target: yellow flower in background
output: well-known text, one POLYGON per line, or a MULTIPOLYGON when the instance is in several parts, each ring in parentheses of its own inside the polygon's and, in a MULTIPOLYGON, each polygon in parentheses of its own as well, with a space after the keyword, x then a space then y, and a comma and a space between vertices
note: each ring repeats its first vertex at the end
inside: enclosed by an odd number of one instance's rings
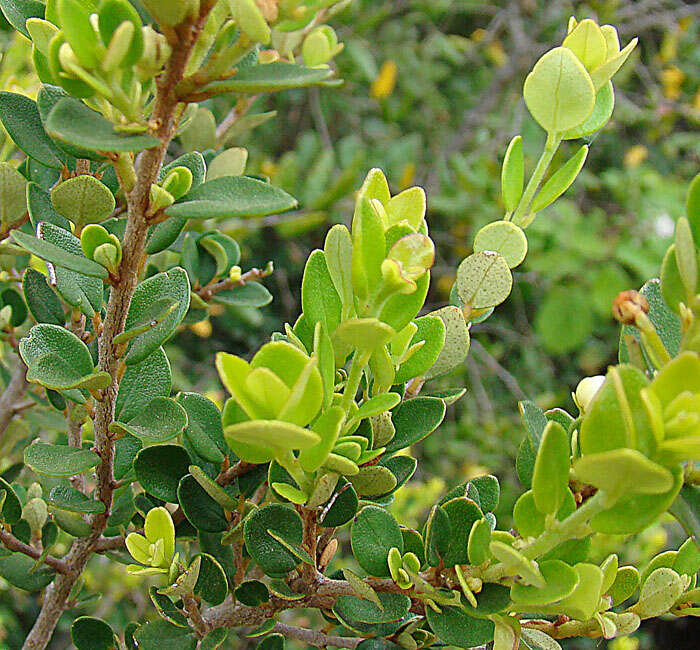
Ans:
POLYGON ((648 156, 648 149, 642 145, 634 145, 625 152, 624 159, 624 166, 630 168, 635 168, 641 164, 648 156))
POLYGON ((661 72, 661 79, 664 90, 664 96, 670 99, 678 99, 681 93, 681 86, 685 78, 685 74, 677 66, 670 66, 661 72))
POLYGON ((398 70, 395 62, 391 60, 387 60, 382 65, 379 72, 370 89, 370 96, 379 99, 383 99, 391 95, 396 85, 397 75, 398 70))

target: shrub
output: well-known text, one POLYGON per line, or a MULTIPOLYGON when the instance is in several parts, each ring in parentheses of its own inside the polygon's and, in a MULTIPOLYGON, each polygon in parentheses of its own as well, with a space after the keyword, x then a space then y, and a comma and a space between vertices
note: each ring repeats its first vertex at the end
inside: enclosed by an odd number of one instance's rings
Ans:
POLYGON ((104 554, 147 587, 154 608, 151 622, 129 624, 117 641, 111 625, 88 614, 75 617, 70 632, 78 650, 115 647, 216 648, 233 628, 244 628, 266 648, 281 648, 286 637, 321 647, 416 648, 436 645, 553 648, 561 637, 617 637, 635 631, 643 618, 697 614, 697 470, 700 411, 700 351, 697 240, 700 235, 700 182, 696 176, 658 279, 617 296, 613 308, 622 326, 619 362, 603 377, 583 378, 575 393, 578 414, 520 403, 526 435, 518 453, 517 473, 525 489, 513 508, 514 533, 497 528, 499 482, 485 475, 456 486, 437 500, 420 530, 400 525, 385 507, 417 468, 409 449, 434 432, 464 389, 431 391, 429 382, 462 364, 470 349, 470 325, 485 320, 511 293, 512 273, 528 253, 527 226, 574 183, 589 150, 584 143, 550 176, 547 171, 561 142, 590 137, 604 126, 614 109, 613 77, 637 43, 620 46, 615 27, 571 19, 564 42, 542 55, 524 82, 524 102, 547 136, 541 157, 525 184, 522 137, 516 136, 505 151, 501 178, 505 215, 477 232, 472 252, 457 268, 451 303, 421 317, 436 251, 426 221, 426 196, 419 186, 392 195, 383 172, 372 168, 357 195, 351 228, 336 224, 306 262, 301 288, 302 314, 247 359, 223 351, 216 354, 215 367, 230 396, 222 408, 198 392, 172 393, 171 367, 162 346, 183 323, 202 321, 212 303, 260 307, 270 300, 261 281, 273 268, 241 270, 239 245, 211 224, 228 219, 254 219, 295 209, 295 198, 261 178, 244 175, 245 156, 239 149, 172 155, 171 141, 180 133, 207 144, 218 127, 200 102, 228 92, 242 96, 336 82, 329 63, 342 47, 331 27, 317 24, 332 11, 330 4, 144 1, 150 17, 123 0, 0 3, 9 22, 32 41, 32 60, 42 84, 36 100, 13 92, 0 93, 0 120, 26 157, 18 166, 2 162, 0 172, 3 281, 0 308, 4 346, 18 354, 0 399, 0 430, 17 434, 24 458, 0 479, 1 575, 18 589, 44 592, 41 610, 23 647, 45 648, 65 608, 90 609, 81 576, 91 558, 104 554), (678 517, 689 536, 679 549, 656 557, 643 572, 611 555, 599 566, 589 558, 595 534, 636 534, 667 511, 678 517), (337 528, 347 525, 357 571, 326 572, 338 547, 337 528), (331 628, 296 627, 276 620, 277 613, 302 607, 319 610, 331 628))

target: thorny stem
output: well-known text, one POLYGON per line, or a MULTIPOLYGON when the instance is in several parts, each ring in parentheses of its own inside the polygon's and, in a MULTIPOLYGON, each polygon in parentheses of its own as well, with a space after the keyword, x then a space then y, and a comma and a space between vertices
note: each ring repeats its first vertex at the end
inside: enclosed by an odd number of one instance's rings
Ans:
POLYGON ((131 300, 143 264, 148 226, 146 218, 150 187, 156 180, 169 144, 173 137, 182 111, 174 89, 183 76, 190 53, 213 5, 209 0, 202 4, 199 15, 190 18, 176 29, 179 42, 157 82, 157 91, 151 122, 154 134, 162 144, 142 153, 137 163, 135 187, 127 194, 128 217, 123 242, 124 255, 119 270, 119 281, 111 289, 102 333, 98 340, 99 370, 107 372, 115 379, 105 391, 103 400, 96 404, 94 422, 95 450, 101 458, 97 471, 97 496, 106 506, 105 512, 92 517, 92 535, 75 541, 71 549, 64 559, 70 572, 58 576, 46 590, 41 611, 23 645, 23 650, 43 650, 47 646, 75 583, 96 549, 110 513, 114 488, 113 469, 114 446, 107 429, 113 420, 115 403, 119 386, 116 378, 119 361, 119 346, 112 341, 123 330, 131 300))

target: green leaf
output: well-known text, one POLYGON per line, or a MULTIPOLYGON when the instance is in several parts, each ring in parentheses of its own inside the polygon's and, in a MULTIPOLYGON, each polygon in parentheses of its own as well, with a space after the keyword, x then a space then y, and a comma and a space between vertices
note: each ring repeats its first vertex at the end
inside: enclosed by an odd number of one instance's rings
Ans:
POLYGON ((126 134, 116 131, 113 124, 79 100, 66 97, 57 102, 49 114, 45 124, 45 128, 49 135, 67 144, 82 147, 90 151, 101 152, 139 151, 160 145, 160 140, 148 134, 126 134))
POLYGON ((390 549, 396 547, 403 554, 403 538, 399 527, 392 515, 382 508, 370 505, 363 508, 355 518, 351 528, 351 542, 353 554, 359 565, 372 576, 385 577, 390 575, 387 559, 390 549))
POLYGON ((590 77, 583 65, 569 48, 557 47, 544 54, 537 62, 526 79, 523 92, 526 104, 534 119, 548 132, 555 133, 563 132, 581 125, 592 113, 595 103, 595 90, 590 77))
POLYGON ((457 564, 469 564, 468 549, 468 541, 472 527, 483 515, 481 510, 474 501, 466 497, 459 497, 446 502, 441 506, 449 518, 450 530, 449 544, 443 558, 445 566, 453 566, 457 564))
POLYGON ((216 178, 193 189, 180 201, 166 209, 166 215, 173 217, 186 217, 192 219, 225 218, 243 218, 260 217, 288 211, 298 206, 296 200, 284 191, 260 180, 245 176, 216 178))
POLYGON ((693 539, 696 544, 700 544, 700 488, 690 485, 684 485, 669 510, 669 511, 679 522, 687 534, 693 539))
POLYGON ((545 427, 535 462, 532 484, 533 494, 537 508, 544 514, 552 514, 558 511, 568 491, 570 462, 570 448, 568 434, 560 424, 550 420, 545 427))
POLYGON ((676 261, 680 277, 688 298, 685 302, 689 302, 696 293, 698 281, 698 257, 695 243, 688 219, 681 217, 676 223, 674 243, 676 261))
POLYGON ((0 574, 7 582, 16 587, 31 592, 37 592, 42 590, 52 582, 56 574, 46 566, 35 570, 35 560, 21 553, 13 553, 4 557, 0 557, 0 574))
POLYGON ((100 223, 110 216, 115 206, 115 199, 108 187, 94 177, 86 174, 82 174, 57 185, 51 192, 51 200, 54 207, 60 215, 76 224, 80 228, 87 224, 100 223))
POLYGON ((109 47, 116 30, 125 22, 131 22, 134 27, 129 46, 120 63, 120 67, 128 67, 136 64, 143 54, 144 42, 142 31, 143 24, 137 10, 128 2, 121 0, 101 0, 99 7, 99 17, 98 24, 100 35, 104 44, 109 47))
POLYGON ((228 521, 225 516, 223 508, 206 493, 193 476, 187 474, 180 480, 177 492, 178 500, 186 517, 197 530, 214 533, 222 532, 228 529, 228 521))
POLYGON ((540 588, 517 583, 512 586, 510 591, 511 599, 520 605, 539 606, 557 602, 571 595, 579 582, 579 575, 573 568, 561 561, 556 560, 546 560, 539 563, 540 571, 545 581, 545 586, 540 588))
POLYGON ((22 514, 22 504, 11 485, 4 479, 0 476, 0 501, 1 499, 0 511, 1 517, 3 521, 9 524, 16 524, 20 521, 22 514))
POLYGON ((445 342, 435 362, 423 375, 427 380, 449 373, 457 367, 465 360, 470 348, 470 337, 469 330, 461 308, 449 305, 428 314, 432 316, 436 316, 442 320, 445 327, 445 342))
POLYGON ((585 483, 591 484, 613 495, 632 494, 658 494, 668 492, 673 485, 673 477, 670 471, 664 467, 650 460, 637 450, 622 448, 599 453, 587 454, 577 460, 574 465, 574 471, 577 478, 585 483))
POLYGON ((191 460, 185 449, 178 445, 168 444, 146 447, 139 452, 134 461, 134 468, 137 479, 147 493, 166 502, 178 503, 178 485, 180 481, 189 471, 191 460))
POLYGON ((512 212, 516 207, 522 195, 524 180, 524 166, 522 142, 522 136, 518 135, 511 140, 506 151, 502 167, 501 176, 501 190, 504 203, 507 212, 512 212))
POLYGON ((388 325, 375 318, 352 318, 342 322, 335 331, 334 338, 346 346, 361 350, 372 350, 382 346, 389 342, 395 334, 395 331, 388 325))
POLYGON ((140 363, 127 366, 126 370, 120 384, 115 406, 114 418, 119 421, 128 422, 139 414, 155 397, 167 397, 171 390, 171 368, 163 348, 159 348, 140 363))
POLYGON ((683 582, 680 576, 674 571, 664 566, 653 571, 641 588, 639 601, 632 610, 641 617, 647 618, 659 616, 671 609, 684 590, 683 582))
POLYGON ((696 244, 700 245, 700 172, 693 179, 689 185, 686 200, 686 214, 690 224, 696 244))
POLYGON ((236 599, 247 606, 256 607, 269 601, 269 593, 266 585, 258 580, 249 580, 242 582, 235 590, 236 599))
MULTIPOLYGON (((108 271, 102 266, 80 255, 66 251, 60 246, 43 239, 38 239, 19 230, 14 230, 12 235, 16 242, 24 249, 49 262, 83 275, 104 279, 108 278, 108 271)), ((40 235, 50 227, 54 224, 41 224, 40 235)))
POLYGON ((30 18, 34 17, 43 19, 44 15, 45 7, 43 3, 37 0, 0 0, 0 9, 9 23, 18 31, 28 38, 31 38, 26 28, 26 21, 30 18))
POLYGON ((601 129, 609 120, 612 115, 614 107, 614 91, 612 83, 609 81, 599 89, 596 94, 596 101, 592 113, 583 123, 578 126, 568 130, 563 135, 563 139, 567 140, 581 138, 591 135, 601 129))
POLYGON ((118 439, 115 443, 114 470, 114 480, 126 482, 134 479, 133 471, 134 459, 143 446, 140 440, 132 436, 128 435, 118 439))
POLYGON ((268 64, 240 68, 235 75, 225 80, 211 82, 198 90, 209 95, 232 92, 242 94, 256 94, 264 92, 276 92, 296 88, 316 85, 330 79, 333 73, 329 68, 309 68, 298 65, 280 62, 276 62, 268 64))
POLYGON ((184 317, 189 307, 190 293, 190 285, 185 271, 181 267, 176 267, 167 271, 152 276, 137 286, 132 299, 125 325, 125 331, 137 324, 147 321, 154 304, 161 304, 157 301, 166 300, 178 305, 166 317, 153 327, 133 339, 130 344, 126 356, 126 365, 139 364, 156 350, 172 335, 184 317))
POLYGON ((195 393, 181 393, 176 397, 177 401, 187 412, 188 424, 184 434, 187 440, 195 451, 203 458, 208 461, 221 463, 229 450, 224 440, 221 419, 221 413, 216 405, 205 397, 195 393))
POLYGON ((395 437, 387 446, 386 454, 391 454, 421 441, 436 429, 442 421, 445 415, 446 408, 443 400, 432 397, 419 397, 404 401, 392 412, 392 419, 396 432, 395 437))
POLYGON ((394 383, 399 384, 404 383, 415 377, 424 375, 436 363, 445 344, 446 328, 442 319, 437 316, 429 314, 413 321, 417 327, 416 331, 409 345, 409 350, 414 345, 422 344, 406 361, 401 364, 396 373, 394 383))
POLYGON ((373 465, 360 468, 360 472, 349 477, 350 482, 352 483, 358 495, 366 497, 377 497, 393 491, 397 484, 397 480, 393 473, 387 468, 379 465, 373 465))
POLYGON ((352 239, 347 227, 341 224, 336 224, 327 233, 324 245, 325 260, 327 265, 327 269, 337 293, 341 300, 345 315, 349 314, 353 306, 353 293, 351 273, 352 257, 352 239))
POLYGON ((281 505, 274 504, 262 507, 254 512, 246 519, 244 527, 244 537, 246 548, 253 559, 266 574, 275 577, 282 577, 299 564, 299 559, 282 544, 271 536, 268 531, 272 531, 278 536, 291 544, 298 545, 302 544, 303 528, 301 517, 293 510, 281 505))
POLYGON ((48 222, 65 230, 70 231, 72 226, 69 221, 57 213, 51 202, 50 195, 45 189, 35 182, 30 182, 26 188, 26 193, 27 205, 32 226, 36 229, 40 222, 48 222))
POLYGON ((507 262, 503 256, 495 252, 489 251, 482 251, 471 255, 463 260, 457 270, 457 290, 460 300, 474 309, 482 309, 496 306, 504 301, 510 293, 512 286, 513 279, 507 262))
POLYGON ((187 619, 183 612, 177 607, 169 597, 158 592, 158 588, 152 585, 149 589, 149 595, 156 609, 162 618, 170 623, 179 627, 188 628, 189 624, 187 619))
POLYGON ((352 225, 352 254, 351 271, 352 281, 355 297, 367 302, 370 291, 379 286, 383 283, 382 266, 386 252, 386 246, 383 223, 375 207, 361 194, 356 204, 352 225))
POLYGON ((224 436, 229 445, 236 451, 238 443, 268 448, 272 450, 282 450, 289 449, 300 450, 309 449, 320 442, 320 437, 313 432, 292 423, 278 420, 252 420, 228 426, 224 430, 224 436))
POLYGON ((629 598, 637 589, 640 583, 640 575, 638 570, 632 566, 624 566, 619 568, 616 574, 614 582, 607 592, 610 597, 612 606, 616 606, 621 604, 629 598))
POLYGON ((401 400, 399 393, 390 392, 388 393, 382 393, 362 402, 354 417, 358 419, 362 419, 378 415, 388 410, 393 409, 401 400))
POLYGON ((425 608, 426 619, 433 632, 446 644, 464 648, 470 648, 485 644, 492 640, 494 635, 494 623, 490 620, 469 616, 461 607, 447 606, 440 606, 440 613, 429 607, 425 608))
POLYGON ((163 619, 141 625, 135 632, 134 637, 137 642, 140 650, 161 650, 166 647, 170 650, 195 650, 197 643, 197 638, 194 633, 184 628, 173 625, 163 619))
POLYGON ((8 163, 4 162, 0 164, 0 225, 4 228, 22 219, 27 211, 26 189, 27 183, 26 179, 12 166, 8 163))
POLYGON ((588 151, 588 145, 583 145, 567 162, 550 177, 534 198, 530 210, 533 214, 543 209, 552 203, 568 189, 572 184, 585 163, 588 151))
POLYGON ((273 298, 267 288, 258 282, 250 281, 242 285, 230 289, 217 292, 213 297, 213 301, 222 304, 230 306, 258 308, 265 306, 271 302, 273 298))
POLYGON ((660 494, 633 494, 622 497, 613 507, 594 516, 591 520, 591 527, 594 531, 606 534, 629 534, 638 532, 649 526, 664 512, 669 508, 676 497, 683 483, 681 467, 679 465, 670 469, 673 476, 673 485, 667 492, 660 494))
POLYGON ((57 485, 51 490, 47 499, 47 504, 55 508, 72 512, 87 514, 105 512, 105 504, 101 501, 97 501, 90 498, 75 488, 63 485, 57 485))
POLYGON ((56 445, 38 441, 25 448, 23 461, 39 474, 56 477, 70 477, 87 471, 100 463, 99 455, 87 449, 80 449, 63 445, 56 445))
POLYGON ((335 406, 329 408, 326 412, 322 413, 312 425, 313 431, 318 434, 320 441, 315 445, 301 451, 299 455, 299 461, 302 468, 307 472, 314 472, 320 468, 335 445, 345 420, 345 414, 339 406, 335 406))
POLYGON ((98 53, 99 47, 98 37, 90 21, 91 9, 79 0, 57 0, 56 5, 62 29, 68 42, 82 66, 88 69, 98 67, 99 63, 98 53))
POLYGON ((106 622, 98 618, 87 616, 82 616, 75 619, 71 626, 71 638, 77 650, 110 650, 117 647, 113 630, 106 622))
POLYGON ((324 252, 320 250, 314 250, 307 260, 304 271, 301 289, 301 300, 303 313, 310 326, 314 327, 317 322, 321 322, 327 334, 332 334, 341 321, 341 300, 337 293, 327 265, 324 252))
POLYGON ((402 620, 408 614, 411 602, 408 596, 398 593, 377 593, 378 598, 382 607, 366 599, 355 596, 346 595, 338 597, 333 607, 333 613, 341 620, 351 620, 374 624, 385 623, 402 620))
POLYGON ((160 443, 168 441, 181 433, 187 425, 187 413, 179 404, 170 398, 162 397, 157 397, 150 401, 146 408, 137 415, 127 422, 116 421, 110 424, 109 431, 127 433, 147 443, 160 443))
POLYGON ((43 323, 35 326, 30 330, 29 335, 20 341, 20 354, 28 368, 27 377, 28 381, 36 382, 55 390, 62 390, 74 388, 105 388, 113 381, 108 373, 95 372, 91 355, 86 345, 70 331, 55 325, 43 323))
POLYGON ((501 220, 490 223, 479 230, 474 240, 474 252, 490 251, 498 253, 503 256, 510 268, 518 266, 524 259, 527 253, 528 247, 527 239, 522 229, 510 221, 501 220))
POLYGON ((195 465, 189 465, 189 472, 206 492, 213 499, 226 510, 231 511, 235 510, 238 505, 238 501, 231 496, 224 488, 212 479, 199 467, 195 465))
POLYGON ((0 118, 9 135, 18 147, 33 159, 50 168, 61 169, 64 165, 62 153, 45 132, 36 103, 30 98, 20 94, 2 91, 0 95, 0 118))
POLYGON ((39 323, 48 323, 61 326, 65 324, 66 318, 60 300, 48 284, 45 276, 28 266, 23 276, 22 287, 25 300, 32 315, 39 323))
POLYGON ((211 605, 219 605, 224 601, 228 593, 228 585, 226 575, 223 569, 217 560, 211 555, 202 553, 195 557, 201 558, 200 568, 198 578, 195 586, 194 593, 211 605))

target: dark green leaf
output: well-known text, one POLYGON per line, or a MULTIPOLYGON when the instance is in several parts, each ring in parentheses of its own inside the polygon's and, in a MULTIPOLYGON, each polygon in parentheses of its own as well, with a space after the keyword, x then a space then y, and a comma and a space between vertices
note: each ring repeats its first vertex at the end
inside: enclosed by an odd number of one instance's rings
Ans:
POLYGON ((31 467, 36 473, 58 477, 69 477, 86 471, 99 464, 100 458, 96 453, 87 449, 80 449, 63 445, 55 445, 39 441, 26 448, 24 452, 25 463, 31 467))
POLYGON ((217 560, 213 556, 203 553, 196 557, 201 557, 201 562, 199 574, 197 582, 195 586, 194 593, 211 605, 218 605, 224 601, 228 593, 228 585, 226 575, 223 569, 217 560))
POLYGON ((166 397, 170 394, 171 386, 171 374, 170 365, 166 355, 162 348, 158 349, 141 362, 128 366, 120 384, 115 407, 115 419, 126 422, 137 416, 155 397, 166 397))
POLYGON ((403 538, 399 527, 392 515, 382 508, 375 506, 367 506, 359 512, 352 524, 351 535, 352 552, 359 565, 371 575, 381 577, 390 575, 387 559, 389 552, 393 546, 403 553, 403 538))
POLYGON ((64 166, 62 153, 45 132, 36 103, 30 98, 20 94, 2 91, 0 95, 0 118, 8 133, 17 146, 29 156, 48 167, 60 169, 64 166))
POLYGON ((226 80, 211 82, 199 90, 210 95, 232 92, 236 93, 255 94, 263 92, 275 92, 318 84, 328 80, 332 75, 332 71, 328 68, 308 68, 300 65, 279 62, 242 68, 232 77, 226 80))
POLYGON ((71 638, 77 650, 110 650, 117 647, 115 641, 114 633, 109 625, 101 619, 88 616, 82 616, 75 619, 71 627, 71 638))
POLYGON ((64 325, 66 320, 62 305, 58 297, 48 284, 45 276, 31 268, 27 268, 24 275, 22 285, 24 296, 32 316, 40 323, 49 323, 57 325, 64 325))
POLYGON ((138 643, 139 650, 164 650, 165 647, 169 650, 195 650, 197 643, 197 639, 193 632, 187 630, 181 627, 175 626, 162 619, 140 626, 133 636, 138 643))
POLYGON ((35 561, 31 558, 21 553, 14 553, 5 557, 0 557, 0 575, 11 584, 21 589, 28 591, 40 591, 50 584, 55 576, 54 572, 45 567, 33 571, 35 561))
POLYGON ((134 469, 139 482, 147 493, 159 499, 172 503, 178 503, 177 493, 179 481, 187 474, 191 460, 184 448, 178 445, 168 444, 170 445, 158 445, 147 447, 140 451, 134 461, 134 469))
POLYGON ((148 134, 126 134, 116 131, 113 124, 78 100, 73 98, 63 98, 52 108, 45 125, 46 131, 52 136, 70 145, 79 146, 91 151, 102 152, 138 151, 160 145, 160 140, 148 134))
POLYGON ((260 308, 268 304, 272 301, 272 296, 265 286, 257 282, 251 281, 231 289, 221 291, 213 295, 213 300, 218 303, 231 306, 260 308))
POLYGON ((421 441, 436 429, 443 420, 446 408, 443 400, 432 397, 417 397, 403 402, 392 412, 392 419, 396 432, 395 437, 387 446, 387 453, 393 453, 421 441))
POLYGON ((297 206, 296 200, 287 193, 260 180, 244 176, 222 177, 206 182, 190 191, 183 199, 166 210, 166 214, 172 217, 186 217, 191 219, 260 217, 283 212, 293 209, 297 206))
POLYGON ((482 619, 470 616, 465 611, 458 607, 446 606, 440 606, 441 612, 435 612, 431 607, 426 607, 426 618, 433 632, 446 644, 464 648, 470 648, 487 643, 493 639, 494 631, 494 623, 487 619, 482 619))
POLYGON ((303 529, 301 518, 294 510, 281 505, 274 504, 262 507, 251 514, 246 521, 244 527, 244 537, 246 548, 251 556, 265 573, 273 577, 282 577, 299 564, 299 559, 283 545, 269 534, 268 529, 291 544, 300 545, 302 541, 303 529))
POLYGON ((192 475, 187 474, 180 480, 177 492, 177 498, 186 517, 197 530, 214 533, 228 530, 228 521, 225 516, 223 508, 205 491, 192 475))
POLYGON ((56 508, 67 511, 88 514, 105 512, 105 504, 101 501, 93 500, 75 488, 63 485, 57 485, 51 490, 47 499, 47 504, 56 508))
POLYGON ((126 355, 126 365, 138 364, 151 354, 166 340, 171 336, 184 317, 189 307, 190 287, 186 272, 181 267, 176 267, 165 272, 152 276, 137 286, 132 299, 125 326, 126 330, 146 320, 152 306, 160 300, 169 300, 178 305, 169 314, 153 327, 132 339, 126 355))
POLYGON ((38 0, 0 0, 0 8, 8 22, 17 30, 22 33, 26 38, 31 38, 26 28, 26 21, 30 18, 34 17, 43 19, 45 8, 44 4, 38 0))

